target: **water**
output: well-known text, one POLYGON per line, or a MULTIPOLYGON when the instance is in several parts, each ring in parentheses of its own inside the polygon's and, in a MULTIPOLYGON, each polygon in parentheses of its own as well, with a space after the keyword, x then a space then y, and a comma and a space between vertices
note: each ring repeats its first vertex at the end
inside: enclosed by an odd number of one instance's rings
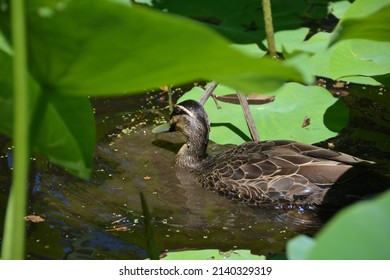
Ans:
MULTIPOLYGON (((94 158, 94 170, 91 178, 87 181, 76 178, 43 159, 39 158, 33 161, 30 182, 30 196, 28 214, 38 215, 44 218, 44 223, 28 223, 27 240, 28 259, 143 259, 147 257, 145 232, 140 199, 140 191, 145 195, 151 214, 156 241, 161 252, 190 249, 219 249, 223 251, 235 249, 249 249, 255 254, 270 256, 284 251, 287 241, 299 233, 313 234, 321 225, 315 214, 299 209, 292 209, 287 211, 253 208, 231 201, 212 192, 198 187, 194 184, 181 184, 174 167, 175 152, 183 141, 182 137, 176 133, 160 135, 158 139, 151 133, 155 120, 166 116, 166 112, 151 108, 157 103, 144 100, 148 96, 136 96, 114 99, 102 99, 94 102, 96 112, 98 141, 94 158)), ((5 212, 6 199, 10 181, 10 149, 4 148, 0 158, 0 189, 1 215, 5 212)), ((209 152, 217 152, 225 148, 211 144, 209 152)), ((1 227, 5 217, 0 216, 1 227)))

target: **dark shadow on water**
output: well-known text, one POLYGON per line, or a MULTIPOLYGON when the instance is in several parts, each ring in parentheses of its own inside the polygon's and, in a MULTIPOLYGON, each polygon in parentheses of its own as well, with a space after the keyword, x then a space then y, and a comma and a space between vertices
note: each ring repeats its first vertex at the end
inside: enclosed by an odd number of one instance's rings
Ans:
POLYGON ((179 150, 183 144, 184 143, 173 143, 169 141, 161 139, 155 139, 157 140, 153 140, 152 143, 153 145, 159 148, 161 148, 171 152, 174 154, 176 154, 179 150))
POLYGON ((372 166, 356 166, 343 174, 338 180, 327 192, 323 201, 323 210, 320 214, 321 219, 325 221, 327 220, 338 210, 354 203, 360 201, 374 197, 377 195, 390 189, 390 177, 388 177, 375 171, 372 166))

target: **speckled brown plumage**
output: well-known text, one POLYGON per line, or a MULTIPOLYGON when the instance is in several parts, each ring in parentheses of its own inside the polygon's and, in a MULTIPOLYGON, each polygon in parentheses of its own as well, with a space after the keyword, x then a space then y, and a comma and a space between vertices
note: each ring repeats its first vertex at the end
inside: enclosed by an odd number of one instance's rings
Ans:
POLYGON ((280 206, 336 204, 341 204, 353 197, 364 195, 365 190, 360 187, 355 187, 356 182, 365 176, 366 166, 374 163, 350 155, 306 144, 285 140, 257 142, 247 142, 232 149, 219 154, 206 157, 209 129, 209 121, 203 108, 197 101, 189 100, 176 105, 175 109, 170 118, 169 131, 179 130, 186 136, 187 140, 176 156, 176 167, 192 172, 204 188, 215 191, 231 199, 238 200, 252 206, 280 206), (335 189, 336 195, 325 201, 331 188, 335 189))
POLYGON ((195 171, 200 182, 205 188, 214 190, 230 198, 240 200, 250 205, 289 204, 295 204, 300 205, 304 204, 317 205, 321 203, 328 189, 337 182, 350 179, 364 170, 358 168, 354 168, 353 164, 361 163, 363 160, 344 154, 301 143, 290 141, 279 140, 277 141, 255 142, 248 142, 228 151, 205 159, 200 167, 195 171), (347 174, 349 170, 347 177, 342 178, 343 174, 347 174))

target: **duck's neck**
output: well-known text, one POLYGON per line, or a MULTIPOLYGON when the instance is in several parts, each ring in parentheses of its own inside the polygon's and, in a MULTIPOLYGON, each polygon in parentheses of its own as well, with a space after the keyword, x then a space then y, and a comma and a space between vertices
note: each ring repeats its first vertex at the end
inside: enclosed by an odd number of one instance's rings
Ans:
POLYGON ((198 169, 202 162, 206 157, 206 153, 208 142, 208 135, 209 135, 208 131, 202 130, 196 131, 192 131, 191 135, 184 135, 187 137, 187 141, 181 148, 177 154, 176 157, 175 163, 177 167, 185 169, 191 171, 198 169))

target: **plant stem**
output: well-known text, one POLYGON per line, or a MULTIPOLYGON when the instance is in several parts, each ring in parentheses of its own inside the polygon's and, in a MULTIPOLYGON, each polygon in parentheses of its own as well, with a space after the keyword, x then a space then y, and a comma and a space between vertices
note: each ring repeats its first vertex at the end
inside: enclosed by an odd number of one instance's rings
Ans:
POLYGON ((239 92, 237 92, 237 95, 244 113, 245 119, 247 123, 247 125, 251 134, 251 137, 253 141, 260 141, 260 137, 256 128, 249 106, 247 99, 245 95, 239 92))
POLYGON ((173 95, 172 86, 168 86, 168 96, 169 108, 169 112, 172 113, 174 109, 174 106, 172 98, 173 95))
POLYGON ((274 33, 272 17, 271 5, 270 0, 262 0, 263 11, 264 17, 265 29, 268 47, 268 50, 269 54, 272 58, 276 58, 277 54, 275 44, 274 33))
POLYGON ((145 218, 145 232, 147 240, 147 249, 149 257, 152 260, 156 260, 160 259, 159 255, 159 251, 157 247, 157 244, 155 240, 153 228, 152 221, 151 217, 146 200, 142 192, 140 194, 141 203, 143 214, 145 218))
POLYGON ((28 91, 27 66, 25 32, 24 0, 13 0, 11 8, 11 17, 12 39, 14 49, 13 72, 14 102, 14 118, 13 131, 14 146, 12 184, 6 214, 2 247, 2 259, 23 259, 25 255, 25 225, 24 218, 26 210, 27 192, 27 185, 29 165, 29 157, 30 153, 29 144, 28 91))
POLYGON ((199 103, 202 105, 204 105, 209 97, 210 97, 215 89, 218 85, 219 84, 215 81, 212 81, 209 85, 209 86, 199 100, 199 103))

